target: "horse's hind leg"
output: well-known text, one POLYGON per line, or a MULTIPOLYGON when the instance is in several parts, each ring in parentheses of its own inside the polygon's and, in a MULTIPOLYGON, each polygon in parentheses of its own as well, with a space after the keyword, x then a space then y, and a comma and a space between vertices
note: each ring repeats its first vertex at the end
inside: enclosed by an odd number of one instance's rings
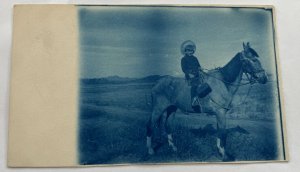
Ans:
POLYGON ((165 126, 161 126, 161 123, 164 118, 164 113, 169 104, 169 100, 164 96, 158 95, 156 95, 153 101, 154 102, 153 107, 153 109, 150 120, 148 121, 147 128, 147 143, 148 153, 150 154, 154 154, 154 152, 152 144, 152 139, 154 131, 158 131, 157 129, 159 129, 159 137, 161 133, 161 129, 165 128, 163 127, 165 126))
POLYGON ((177 151, 177 147, 175 145, 173 141, 172 133, 171 124, 170 126, 170 121, 168 120, 171 115, 174 115, 177 110, 177 107, 173 105, 169 106, 166 110, 166 114, 165 127, 167 135, 168 143, 169 145, 173 150, 174 151, 176 152, 177 151))
POLYGON ((147 131, 146 135, 147 135, 146 145, 148 149, 148 154, 153 155, 154 153, 154 151, 152 147, 152 136, 153 130, 151 126, 152 121, 151 118, 150 118, 147 123, 147 128, 145 129, 147 129, 146 133, 147 131))
POLYGON ((154 154, 154 150, 152 144, 152 138, 154 130, 154 129, 158 128, 161 117, 163 113, 163 109, 162 111, 161 108, 157 107, 159 108, 154 108, 154 109, 150 118, 148 122, 147 123, 147 134, 146 132, 147 136, 146 145, 148 149, 148 153, 151 155, 154 154))

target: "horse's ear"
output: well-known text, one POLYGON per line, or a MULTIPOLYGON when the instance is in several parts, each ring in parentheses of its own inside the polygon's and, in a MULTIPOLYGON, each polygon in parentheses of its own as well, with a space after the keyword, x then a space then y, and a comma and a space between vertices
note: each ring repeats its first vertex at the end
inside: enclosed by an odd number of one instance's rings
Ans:
POLYGON ((250 47, 249 48, 249 43, 248 41, 246 45, 243 41, 243 47, 244 51, 248 51, 250 47))
POLYGON ((250 44, 251 43, 247 42, 247 47, 250 48, 250 44))

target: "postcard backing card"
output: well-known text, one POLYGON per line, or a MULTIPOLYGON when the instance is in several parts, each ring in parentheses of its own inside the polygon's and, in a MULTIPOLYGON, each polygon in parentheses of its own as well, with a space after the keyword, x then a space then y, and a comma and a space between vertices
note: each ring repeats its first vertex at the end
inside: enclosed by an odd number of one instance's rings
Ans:
POLYGON ((130 164, 201 163, 287 161, 287 157, 282 98, 280 92, 280 84, 274 22, 274 9, 270 7, 190 6, 85 6, 63 5, 17 5, 14 10, 14 22, 10 105, 8 165, 12 167, 52 167, 119 164, 130 164))
POLYGON ((77 139, 77 126, 78 72, 78 60, 77 51, 78 47, 77 14, 75 6, 53 5, 16 5, 14 10, 13 48, 12 57, 10 106, 9 127, 8 158, 8 165, 20 167, 59 166, 67 166, 76 165, 77 157, 76 145, 77 139))

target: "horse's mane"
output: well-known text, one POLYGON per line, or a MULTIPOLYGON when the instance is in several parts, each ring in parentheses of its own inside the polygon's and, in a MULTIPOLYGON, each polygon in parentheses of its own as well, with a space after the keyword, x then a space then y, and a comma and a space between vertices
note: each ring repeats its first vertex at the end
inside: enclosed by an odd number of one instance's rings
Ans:
POLYGON ((240 72, 242 66, 240 58, 240 53, 237 53, 226 65, 220 68, 220 72, 222 73, 223 79, 227 82, 231 83, 235 81, 240 72))

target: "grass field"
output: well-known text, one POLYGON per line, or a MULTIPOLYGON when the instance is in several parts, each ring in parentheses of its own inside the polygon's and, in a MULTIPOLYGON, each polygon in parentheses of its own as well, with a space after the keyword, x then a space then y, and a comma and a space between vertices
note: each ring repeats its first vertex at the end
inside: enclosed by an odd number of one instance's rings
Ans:
MULTIPOLYGON (((146 146, 146 123, 151 113, 149 92, 154 84, 154 80, 142 80, 138 82, 133 80, 122 80, 122 82, 109 82, 105 80, 101 80, 101 82, 81 82, 80 117, 79 123, 80 127, 79 147, 80 159, 80 164, 112 164, 170 162, 217 162, 221 160, 216 147, 216 121, 214 116, 207 116, 206 114, 190 115, 185 115, 179 112, 169 120, 173 120, 174 130, 174 141, 179 150, 176 153, 171 150, 166 142, 165 137, 161 137, 157 143, 159 146, 154 156, 148 156, 146 146)), ((270 82, 265 85, 254 85, 244 104, 233 108, 228 115, 228 128, 227 151, 237 160, 245 161, 248 160, 273 160, 278 158, 278 144, 276 141, 276 134, 274 110, 276 91, 274 82, 270 82)), ((237 104, 243 100, 249 88, 240 88, 239 94, 235 99, 234 104, 237 104)))

